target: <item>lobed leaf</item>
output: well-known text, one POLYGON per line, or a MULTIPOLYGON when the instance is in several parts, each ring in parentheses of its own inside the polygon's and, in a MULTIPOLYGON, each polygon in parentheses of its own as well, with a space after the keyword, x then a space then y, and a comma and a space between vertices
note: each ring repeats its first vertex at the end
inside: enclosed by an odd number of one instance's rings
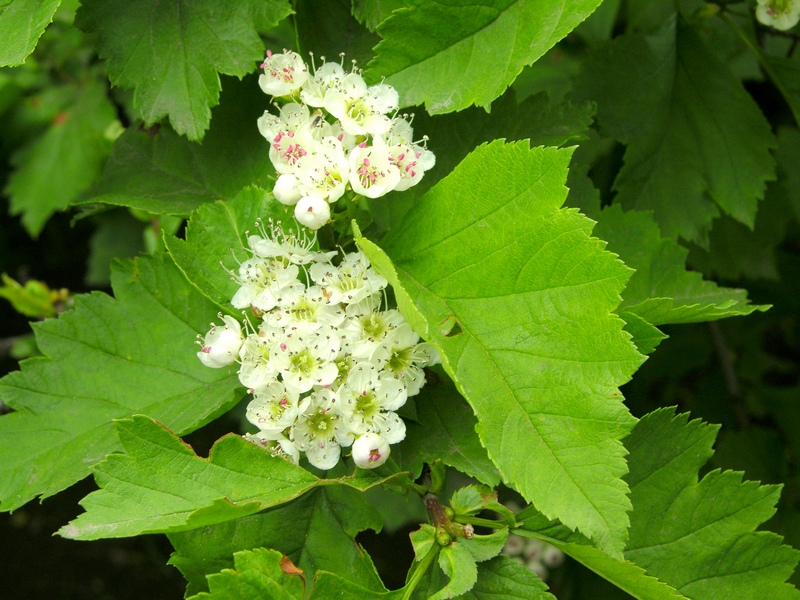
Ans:
POLYGON ((376 55, 370 64, 366 76, 376 81, 382 77, 398 90, 404 107, 424 103, 429 114, 437 114, 458 111, 474 104, 488 109, 492 101, 503 93, 525 66, 533 63, 594 11, 601 4, 600 0, 579 0, 567 3, 550 0, 503 0, 499 2, 479 4, 469 0, 457 0, 449 2, 415 0, 408 2, 408 8, 397 10, 379 26, 378 30, 383 39, 375 49, 376 55))
POLYGON ((594 234, 608 242, 608 248, 619 255, 626 265, 635 270, 622 294, 623 300, 619 310, 628 314, 634 314, 654 325, 707 321, 767 310, 769 306, 749 304, 746 290, 719 287, 713 282, 704 280, 699 272, 687 271, 685 266, 688 250, 678 244, 673 238, 662 238, 651 213, 636 211, 624 211, 617 205, 611 205, 598 216, 594 234))
POLYGON ((352 8, 353 16, 361 23, 371 31, 375 31, 380 24, 395 10, 405 7, 405 2, 402 0, 352 0, 352 8))
POLYGON ((478 564, 478 577, 474 587, 459 598, 479 600, 554 600, 554 596, 547 592, 547 585, 534 573, 524 566, 505 556, 500 556, 488 561, 478 564))
POLYGON ((625 557, 643 568, 650 574, 668 583, 689 598, 701 600, 723 597, 787 599, 800 597, 800 591, 783 581, 790 576, 800 557, 800 552, 781 544, 781 538, 773 533, 754 530, 773 515, 779 495, 779 486, 761 486, 756 482, 742 482, 742 473, 713 471, 698 481, 697 473, 711 454, 711 446, 717 430, 697 420, 689 422, 687 415, 674 416, 674 409, 665 408, 648 415, 639 422, 626 443, 631 452, 629 481, 634 509, 631 515, 631 530, 625 557))
POLYGON ((191 283, 203 294, 226 311, 231 311, 230 300, 240 286, 231 278, 229 271, 238 272, 238 264, 250 257, 241 247, 246 243, 246 232, 257 233, 256 220, 261 218, 268 226, 268 218, 273 217, 277 220, 289 218, 293 222, 293 215, 267 192, 256 187, 250 187, 244 189, 229 202, 218 201, 201 205, 189 222, 184 239, 173 237, 164 239, 166 246, 174 261, 191 283))
POLYGON ((325 572, 319 572, 314 588, 311 593, 310 600, 327 600, 333 598, 340 600, 399 600, 403 597, 405 588, 399 590, 379 592, 361 586, 341 576, 325 572))
POLYGON ((417 397, 417 421, 407 423, 407 434, 401 445, 403 468, 414 473, 419 473, 424 463, 439 459, 448 465, 492 487, 497 486, 500 481, 500 476, 481 444, 475 429, 477 420, 470 406, 461 398, 453 387, 447 385, 428 382, 417 397))
MULTIPOLYGON (((431 190, 381 242, 396 270, 382 272, 399 292, 398 306, 414 322, 425 319, 419 333, 438 346, 444 366, 476 413, 481 441, 506 482, 543 511, 586 533, 606 552, 619 556, 627 533, 627 487, 620 477, 627 471, 621 439, 635 423, 623 405, 617 387, 629 379, 642 360, 623 330, 624 322, 613 314, 630 271, 589 235, 593 223, 574 210, 559 208, 567 195, 564 183, 571 150, 530 148, 523 142, 507 145, 496 143, 476 149, 452 174, 431 190)), ((362 246, 380 272, 382 263, 376 246, 362 246)))
POLYGON ((208 459, 201 458, 171 432, 148 417, 136 416, 132 420, 118 421, 114 424, 127 454, 112 454, 92 469, 101 489, 88 495, 80 503, 87 510, 58 532, 65 537, 77 539, 96 539, 106 537, 125 537, 147 533, 181 531, 243 517, 297 498, 317 485, 328 485, 334 481, 361 489, 387 480, 374 477, 368 484, 356 477, 343 477, 337 480, 323 480, 285 459, 274 456, 239 436, 231 435, 222 438, 213 447, 208 459))
POLYGON ((268 143, 258 132, 256 122, 266 105, 266 98, 260 91, 254 78, 246 78, 241 83, 227 78, 220 106, 215 109, 213 125, 201 144, 191 143, 167 128, 157 128, 147 131, 129 129, 115 141, 111 154, 101 176, 93 188, 73 204, 104 203, 131 207, 153 213, 187 216, 201 204, 216 200, 230 200, 244 187, 250 185, 269 187, 270 176, 275 176, 268 157, 268 143))
POLYGON ((75 308, 58 317, 34 325, 38 346, 44 356, 23 361, 20 370, 0 379, 0 397, 16 412, 0 417, 0 496, 3 510, 13 510, 37 496, 49 497, 90 474, 90 467, 121 446, 111 421, 145 412, 183 435, 212 420, 238 401, 240 384, 232 369, 208 369, 195 356, 195 336, 206 328, 218 309, 194 291, 175 267, 162 256, 115 264, 111 277, 116 299, 100 293, 75 297, 75 308))
POLYGON ((443 600, 460 595, 468 591, 474 586, 478 576, 477 565, 472 555, 464 545, 455 542, 441 549, 438 558, 438 564, 449 580, 446 586, 430 597, 429 600, 443 600))
POLYGON ((370 209, 381 229, 387 229, 399 222, 401 218, 425 192, 457 166, 476 146, 502 138, 508 141, 529 139, 532 146, 563 146, 585 138, 592 118, 594 108, 591 103, 552 102, 544 92, 517 102, 517 95, 512 88, 491 104, 491 114, 479 108, 470 108, 458 113, 430 117, 426 113, 416 114, 414 121, 414 131, 429 136, 428 148, 436 155, 436 164, 417 185, 405 192, 393 194, 370 203, 370 209))
POLYGON ((755 482, 742 482, 741 473, 712 471, 698 481, 698 471, 710 457, 717 428, 675 413, 673 408, 664 408, 644 416, 625 442, 631 453, 629 458, 630 472, 626 479, 630 483, 632 504, 630 537, 624 552, 625 561, 614 561, 591 546, 588 540, 560 525, 523 513, 518 515, 527 529, 537 531, 548 541, 637 598, 656 600, 678 598, 697 600, 714 600, 718 598, 774 598, 779 600, 800 598, 800 591, 785 582, 800 559, 800 552, 781 544, 781 538, 773 533, 755 530, 774 514, 780 486, 761 486, 755 482))
POLYGON ((131 2, 123 0, 85 0, 76 15, 76 25, 85 32, 98 34, 98 54, 107 61, 106 66, 112 85, 134 89, 134 104, 148 126, 168 116, 174 131, 193 140, 202 140, 211 120, 211 108, 217 104, 221 87, 219 74, 241 77, 253 71, 265 53, 258 31, 270 29, 293 11, 286 0, 250 0, 221 5, 214 0, 172 0, 165 2, 154 0, 131 2))
POLYGON ((64 90, 73 97, 69 105, 55 116, 45 133, 15 154, 12 161, 17 168, 10 178, 5 191, 11 198, 11 214, 22 214, 22 223, 32 236, 38 236, 47 220, 54 212, 64 209, 92 184, 101 171, 111 149, 111 144, 104 132, 115 119, 114 107, 107 98, 105 87, 97 83, 88 83, 84 86, 64 90))
POLYGON ((53 17, 62 0, 8 0, 0 9, 0 67, 21 65, 33 51, 40 37, 49 23, 53 20, 53 17))
POLYGON ((624 330, 631 335, 631 340, 642 355, 650 355, 660 343, 662 341, 668 337, 654 326, 644 319, 635 314, 621 310, 618 314, 625 322, 624 330))
POLYGON ((192 596, 190 600, 249 600, 253 598, 267 598, 275 600, 301 600, 304 596, 304 583, 301 573, 293 573, 290 566, 283 562, 284 557, 279 552, 262 548, 234 553, 235 569, 226 569, 219 573, 208 575, 209 591, 192 596))
POLYGON ((357 533, 366 529, 380 530, 381 518, 356 490, 343 486, 317 488, 289 503, 254 515, 186 531, 169 533, 169 538, 175 549, 169 562, 180 570, 188 582, 187 593, 195 593, 207 589, 206 576, 226 568, 234 568, 233 554, 239 551, 262 547, 277 549, 303 570, 308 581, 318 570, 342 574, 352 585, 378 593, 385 590, 369 556, 353 539, 357 533))
POLYGON ((663 233, 669 237, 679 236, 704 244, 712 221, 721 210, 749 227, 753 226, 758 200, 763 197, 766 181, 774 178, 775 165, 769 151, 776 145, 768 123, 737 77, 707 48, 692 28, 672 18, 654 35, 626 34, 590 53, 577 88, 577 96, 598 101, 598 122, 612 135, 627 144, 625 163, 614 183, 618 201, 625 207, 653 211, 663 233))

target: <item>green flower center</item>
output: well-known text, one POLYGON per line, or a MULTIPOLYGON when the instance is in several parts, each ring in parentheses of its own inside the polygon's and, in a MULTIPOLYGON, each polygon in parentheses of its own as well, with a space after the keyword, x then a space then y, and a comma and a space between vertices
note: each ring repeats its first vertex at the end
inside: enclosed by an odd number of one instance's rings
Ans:
POLYGON ((399 374, 405 371, 412 362, 411 358, 412 350, 411 348, 407 348, 403 349, 397 349, 393 351, 386 366, 396 374, 399 374))
POLYGON ((291 370, 309 378, 320 362, 307 350, 299 352, 291 357, 291 370))
POLYGON ((355 415, 362 418, 367 421, 371 420, 373 416, 377 414, 380 410, 380 406, 373 390, 369 390, 357 397, 354 412, 355 415))
POLYGON ((311 416, 307 418, 306 422, 310 432, 313 434, 313 437, 329 437, 333 435, 336 418, 335 414, 327 412, 323 410, 319 410, 311 416))
POLYGON ((293 317, 297 321, 302 321, 315 322, 317 319, 317 312, 318 308, 317 304, 310 302, 305 298, 301 298, 291 310, 293 317))
POLYGON ((374 313, 372 314, 361 318, 361 324, 366 334, 373 339, 381 339, 388 329, 384 321, 378 314, 374 313))

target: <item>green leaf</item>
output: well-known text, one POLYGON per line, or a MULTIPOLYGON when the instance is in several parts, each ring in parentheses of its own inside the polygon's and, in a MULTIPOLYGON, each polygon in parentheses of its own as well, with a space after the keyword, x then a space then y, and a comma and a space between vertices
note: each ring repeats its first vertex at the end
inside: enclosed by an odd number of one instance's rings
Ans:
POLYGON ((443 3, 415 0, 408 2, 408 8, 397 11, 378 28, 383 39, 375 49, 376 55, 366 75, 376 81, 385 75, 386 82, 397 88, 403 107, 425 103, 427 111, 432 114, 459 111, 473 104, 487 109, 493 100, 501 95, 525 66, 533 63, 596 9, 602 0, 577 0, 568 4, 551 0, 504 0, 488 4, 478 4, 465 0, 443 3))
POLYGON ((625 163, 613 185, 618 192, 616 200, 626 207, 654 211, 656 220, 667 238, 679 236, 704 244, 712 221, 721 210, 752 228, 759 199, 763 197, 766 181, 774 178, 774 160, 768 151, 776 146, 769 125, 756 104, 727 66, 712 53, 690 27, 671 19, 651 37, 639 34, 625 35, 591 53, 578 86, 577 97, 597 100, 599 123, 612 135, 627 144, 625 163))
POLYGON ((90 249, 90 257, 88 261, 85 282, 93 287, 108 286, 110 282, 110 266, 115 258, 133 258, 144 250, 144 243, 143 236, 146 225, 133 217, 126 209, 116 209, 96 216, 94 220, 98 224, 89 241, 90 249))
POLYGON ((8 0, 0 9, 0 67, 21 65, 33 51, 40 37, 49 23, 53 20, 53 17, 62 0, 8 0))
POLYGON ((134 105, 149 126, 167 115, 174 130, 192 140, 201 140, 211 120, 211 108, 218 103, 220 88, 220 73, 241 78, 254 70, 265 53, 257 31, 270 29, 293 11, 286 0, 247 0, 222 7, 214 0, 173 0, 166 2, 147 0, 132 2, 121 0, 84 0, 76 16, 76 25, 87 33, 96 33, 99 38, 98 54, 107 60, 106 66, 112 85, 134 89, 134 105))
POLYGON ((800 591, 784 582, 791 574, 800 557, 800 552, 781 545, 781 538, 773 533, 754 530, 773 515, 780 491, 779 486, 761 486, 756 482, 742 482, 742 473, 713 471, 698 482, 697 473, 712 453, 711 447, 718 428, 708 426, 697 420, 688 422, 688 415, 674 415, 674 409, 665 408, 648 415, 639 422, 626 443, 631 453, 629 481, 634 510, 631 516, 631 530, 624 556, 693 600, 701 600, 725 597, 785 599, 800 598, 800 591))
POLYGON ((568 192, 564 186, 571 149, 530 149, 524 142, 479 147, 449 176, 423 197, 381 243, 397 271, 384 271, 375 246, 362 248, 397 291, 398 305, 412 324, 425 320, 418 332, 438 346, 444 366, 478 417, 478 434, 505 480, 542 511, 584 531, 609 554, 620 554, 627 530, 627 487, 620 477, 627 471, 621 441, 635 421, 624 407, 617 387, 626 381, 643 360, 623 330, 624 322, 613 314, 630 271, 604 248, 604 243, 589 236, 593 223, 573 209, 559 209, 568 192))
POLYGON ((354 584, 378 593, 385 590, 368 555, 353 539, 357 533, 366 529, 380 529, 381 519, 357 491, 345 486, 316 488, 291 502, 255 515, 187 531, 170 533, 169 537, 175 549, 169 563, 178 567, 189 582, 187 592, 194 593, 207 589, 205 576, 225 568, 233 568, 233 552, 260 547, 274 548, 286 555, 304 572, 308 581, 319 569, 341 574, 354 584))
POLYGON ((449 579, 446 586, 430 597, 430 600, 445 600, 469 591, 474 585, 477 579, 477 565, 472 555, 466 547, 456 542, 441 549, 438 559, 439 566, 449 579))
POLYGON ((233 369, 208 369, 196 357, 195 336, 206 329, 219 309, 194 292, 177 269, 162 256, 115 264, 111 281, 117 299, 98 293, 76 297, 74 308, 57 318, 34 325, 40 350, 45 356, 24 361, 20 370, 0 379, 0 397, 16 412, 0 417, 0 495, 3 510, 14 510, 36 496, 49 497, 88 475, 90 467, 121 446, 111 421, 144 412, 183 435, 212 420, 238 402, 240 385, 233 369))
POLYGON ((625 325, 624 330, 632 336, 632 341, 640 353, 644 355, 650 355, 655 349, 667 336, 644 319, 635 314, 624 311, 619 311, 620 317, 625 320, 625 325))
POLYGON ((373 31, 395 10, 405 7, 405 0, 352 0, 352 12, 354 17, 361 23, 371 31, 373 31))
POLYGON ((556 598, 547 592, 547 585, 534 573, 524 566, 507 557, 499 556, 489 561, 480 563, 478 567, 478 578, 474 586, 470 591, 459 597, 468 600, 552 600, 556 598))
POLYGON ((694 322, 715 320, 732 316, 749 314, 756 310, 765 311, 769 306, 750 305, 745 290, 718 287, 715 283, 703 280, 701 273, 687 271, 685 265, 688 250, 679 245, 674 239, 662 237, 651 213, 636 211, 623 212, 617 204, 603 210, 593 233, 608 242, 608 249, 618 254, 624 263, 635 270, 624 291, 620 310, 628 314, 635 314, 653 325, 694 322))
POLYGON ((431 117, 425 113, 417 114, 414 120, 414 130, 419 135, 429 135, 428 148, 436 155, 436 166, 415 186, 404 193, 394 193, 370 203, 370 209, 382 229, 388 229, 400 220, 420 196, 451 171, 477 146, 501 138, 511 141, 529 139, 532 146, 562 146, 585 138, 592 118, 594 108, 591 103, 551 102, 544 93, 529 97, 518 103, 516 94, 512 88, 492 104, 491 113, 479 108, 472 108, 456 113, 431 117))
POLYGON ((244 187, 252 184, 271 189, 270 178, 275 174, 268 157, 268 143, 257 131, 256 120, 262 114, 267 102, 253 76, 240 81, 226 78, 220 106, 214 110, 213 124, 201 145, 183 139, 166 127, 146 132, 130 129, 117 139, 102 175, 96 185, 81 199, 73 204, 104 203, 134 207, 151 213, 186 216, 203 203, 219 199, 230 200, 244 187))
POLYGON ((230 300, 240 286, 230 278, 229 270, 238 271, 238 264, 250 257, 241 247, 246 243, 246 231, 257 233, 256 221, 261 218, 268 226, 268 219, 272 217, 294 223, 293 215, 268 193, 256 187, 250 187, 243 190, 230 202, 219 201, 202 205, 189 221, 185 240, 171 237, 165 239, 166 246, 178 266, 199 291, 226 311, 231 311, 230 300))
MULTIPOLYGON (((294 7, 296 14, 293 19, 296 32, 300 55, 307 56, 310 52, 316 57, 324 57, 336 63, 343 52, 347 63, 354 60, 362 67, 373 57, 373 48, 380 42, 380 37, 361 25, 351 13, 351 0, 328 0, 324 3, 313 0, 295 0, 294 7)), ((376 4, 374 0, 370 0, 370 4, 376 4)))
POLYGON ((301 574, 283 571, 283 557, 280 552, 263 548, 256 548, 250 551, 237 552, 234 556, 235 570, 227 569, 219 573, 207 576, 210 592, 191 596, 192 600, 251 600, 255 598, 267 598, 277 600, 301 600, 304 596, 304 583, 301 574))
POLYGON ((709 237, 710 241, 708 250, 694 245, 690 246, 688 261, 693 268, 707 275, 729 280, 746 279, 768 279, 777 280, 779 276, 776 261, 776 251, 784 240, 790 221, 786 215, 792 211, 791 199, 779 181, 768 185, 766 194, 757 214, 755 225, 752 230, 725 215, 715 222, 709 237))
POLYGON ((500 477, 482 445, 475 430, 477 420, 470 406, 463 400, 452 386, 441 383, 428 382, 417 398, 417 421, 407 423, 406 437, 400 445, 403 468, 415 473, 419 472, 423 463, 440 459, 446 464, 492 487, 496 486, 500 481, 500 477))
POLYGON ((405 588, 393 591, 379 592, 363 587, 337 575, 325 572, 319 572, 315 586, 311 593, 310 600, 328 600, 332 598, 339 600, 393 600, 402 598, 405 588))
POLYGON ((158 423, 145 416, 136 416, 131 420, 116 421, 115 428, 127 454, 113 453, 92 469, 100 489, 84 498, 80 504, 87 510, 58 531, 61 536, 76 539, 95 539, 107 537, 124 537, 146 533, 172 531, 198 527, 250 514, 293 499, 313 487, 318 480, 314 475, 284 459, 273 456, 238 436, 225 436, 214 445, 208 459, 197 457, 191 448, 158 423))
POLYGON ((624 553, 625 561, 614 561, 591 546, 588 540, 562 526, 520 513, 526 529, 538 531, 548 541, 635 597, 650 600, 689 598, 693 600, 715 600, 719 598, 767 598, 780 600, 800 598, 800 591, 785 582, 800 559, 800 552, 781 544, 781 538, 773 533, 754 530, 774 514, 780 487, 742 481, 741 473, 712 471, 698 481, 698 471, 710 457, 717 429, 698 420, 689 421, 686 414, 675 416, 674 408, 664 408, 643 417, 626 440, 630 452, 628 481, 631 487, 632 504, 630 537, 624 553))
MULTIPOLYGON (((318 485, 329 484, 331 480, 321 480, 304 469, 282 458, 273 456, 259 447, 235 435, 224 436, 213 447, 207 460, 199 457, 177 437, 148 417, 138 416, 132 420, 116 421, 115 426, 127 454, 112 454, 92 469, 101 489, 88 495, 80 503, 87 511, 58 532, 65 537, 76 539, 96 539, 106 537, 126 537, 145 533, 179 531, 239 518, 290 501, 318 485), (159 473, 159 478, 154 482, 152 473, 159 473)), ((353 478, 344 477, 335 481, 346 484, 353 478)), ((375 486, 386 480, 374 479, 375 486)), ((355 480, 354 485, 360 488, 362 482, 355 480)))
MULTIPOLYGON (((681 594, 672 587, 655 578, 648 575, 644 569, 629 561, 617 561, 603 554, 591 546, 572 543, 559 543, 546 539, 553 544, 579 562, 583 564, 632 596, 640 600, 689 600, 689 598, 681 594)), ((683 558, 687 562, 691 559, 683 558)), ((699 600, 692 597, 691 600, 699 600)))
POLYGON ((483 535, 475 535, 469 539, 460 539, 459 544, 466 548, 470 553, 475 561, 479 563, 493 558, 500 554, 508 538, 508 529, 504 528, 491 534, 483 535))
POLYGON ((72 102, 62 111, 57 114, 45 133, 13 156, 12 161, 16 168, 5 190, 11 197, 11 214, 23 214, 22 223, 32 236, 38 235, 49 217, 56 211, 65 209, 69 204, 88 188, 100 173, 111 148, 110 140, 105 137, 105 129, 115 120, 115 110, 107 98, 105 87, 97 83, 88 83, 84 86, 71 89, 69 93, 74 95, 72 102))

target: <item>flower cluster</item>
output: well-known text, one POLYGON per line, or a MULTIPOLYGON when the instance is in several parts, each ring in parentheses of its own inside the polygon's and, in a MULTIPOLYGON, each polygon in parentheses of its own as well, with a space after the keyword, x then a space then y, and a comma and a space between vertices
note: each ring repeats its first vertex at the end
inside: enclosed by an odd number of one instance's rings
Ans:
POLYGON ((369 198, 378 198, 392 191, 403 191, 418 183, 425 172, 435 164, 435 157, 425 146, 425 138, 419 142, 413 141, 413 130, 409 120, 397 114, 399 99, 397 91, 388 84, 368 86, 356 68, 347 73, 341 64, 325 62, 311 74, 308 67, 297 53, 287 51, 280 54, 267 53, 259 83, 263 91, 283 101, 278 116, 267 111, 258 120, 258 129, 270 144, 269 155, 278 175, 273 192, 276 199, 285 205, 294 206, 297 220, 311 229, 318 229, 330 219, 330 204, 341 198, 348 190, 369 198))
POLYGON ((253 396, 246 413, 248 420, 259 428, 258 433, 245 435, 249 440, 298 462, 301 451, 315 468, 330 469, 339 461, 342 447, 352 446, 352 456, 359 468, 379 467, 389 457, 389 446, 405 438, 405 424, 396 412, 425 382, 423 367, 439 362, 437 351, 419 338, 397 310, 380 310, 387 281, 375 272, 362 252, 346 253, 334 264, 337 253, 313 251, 315 240, 301 233, 286 235, 279 225, 270 224, 269 231, 259 222, 260 234, 247 237, 251 257, 241 263, 233 277, 240 286, 230 302, 237 309, 249 309, 259 320, 257 326, 224 315, 224 325, 213 325, 202 341, 198 358, 207 366, 217 368, 239 362, 238 378, 253 396))
POLYGON ((758 4, 756 10, 756 16, 759 22, 779 30, 783 31, 793 28, 800 20, 800 0, 758 0, 758 4))
POLYGON ((554 546, 536 538, 527 538, 514 534, 510 534, 503 549, 502 553, 523 565, 535 573, 543 580, 547 579, 550 569, 560 566, 564 561, 564 553, 554 546))
MULTIPOLYGON (((547 580, 550 570, 558 567, 563 564, 565 557, 564 553, 556 547, 540 539, 524 537, 516 534, 509 534, 503 549, 502 554, 525 566, 543 580, 547 580)), ((520 507, 514 501, 505 502, 506 507, 516 513, 520 512, 520 507)))

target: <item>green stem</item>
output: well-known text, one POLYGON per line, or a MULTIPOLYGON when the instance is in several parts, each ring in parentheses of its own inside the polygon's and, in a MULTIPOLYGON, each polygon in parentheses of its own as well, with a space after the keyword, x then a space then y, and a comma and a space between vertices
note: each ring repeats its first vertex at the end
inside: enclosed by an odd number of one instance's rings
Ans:
POLYGON ((434 544, 429 551, 416 566, 405 588, 402 600, 408 600, 419 583, 422 577, 438 554, 441 548, 438 544, 434 544))

